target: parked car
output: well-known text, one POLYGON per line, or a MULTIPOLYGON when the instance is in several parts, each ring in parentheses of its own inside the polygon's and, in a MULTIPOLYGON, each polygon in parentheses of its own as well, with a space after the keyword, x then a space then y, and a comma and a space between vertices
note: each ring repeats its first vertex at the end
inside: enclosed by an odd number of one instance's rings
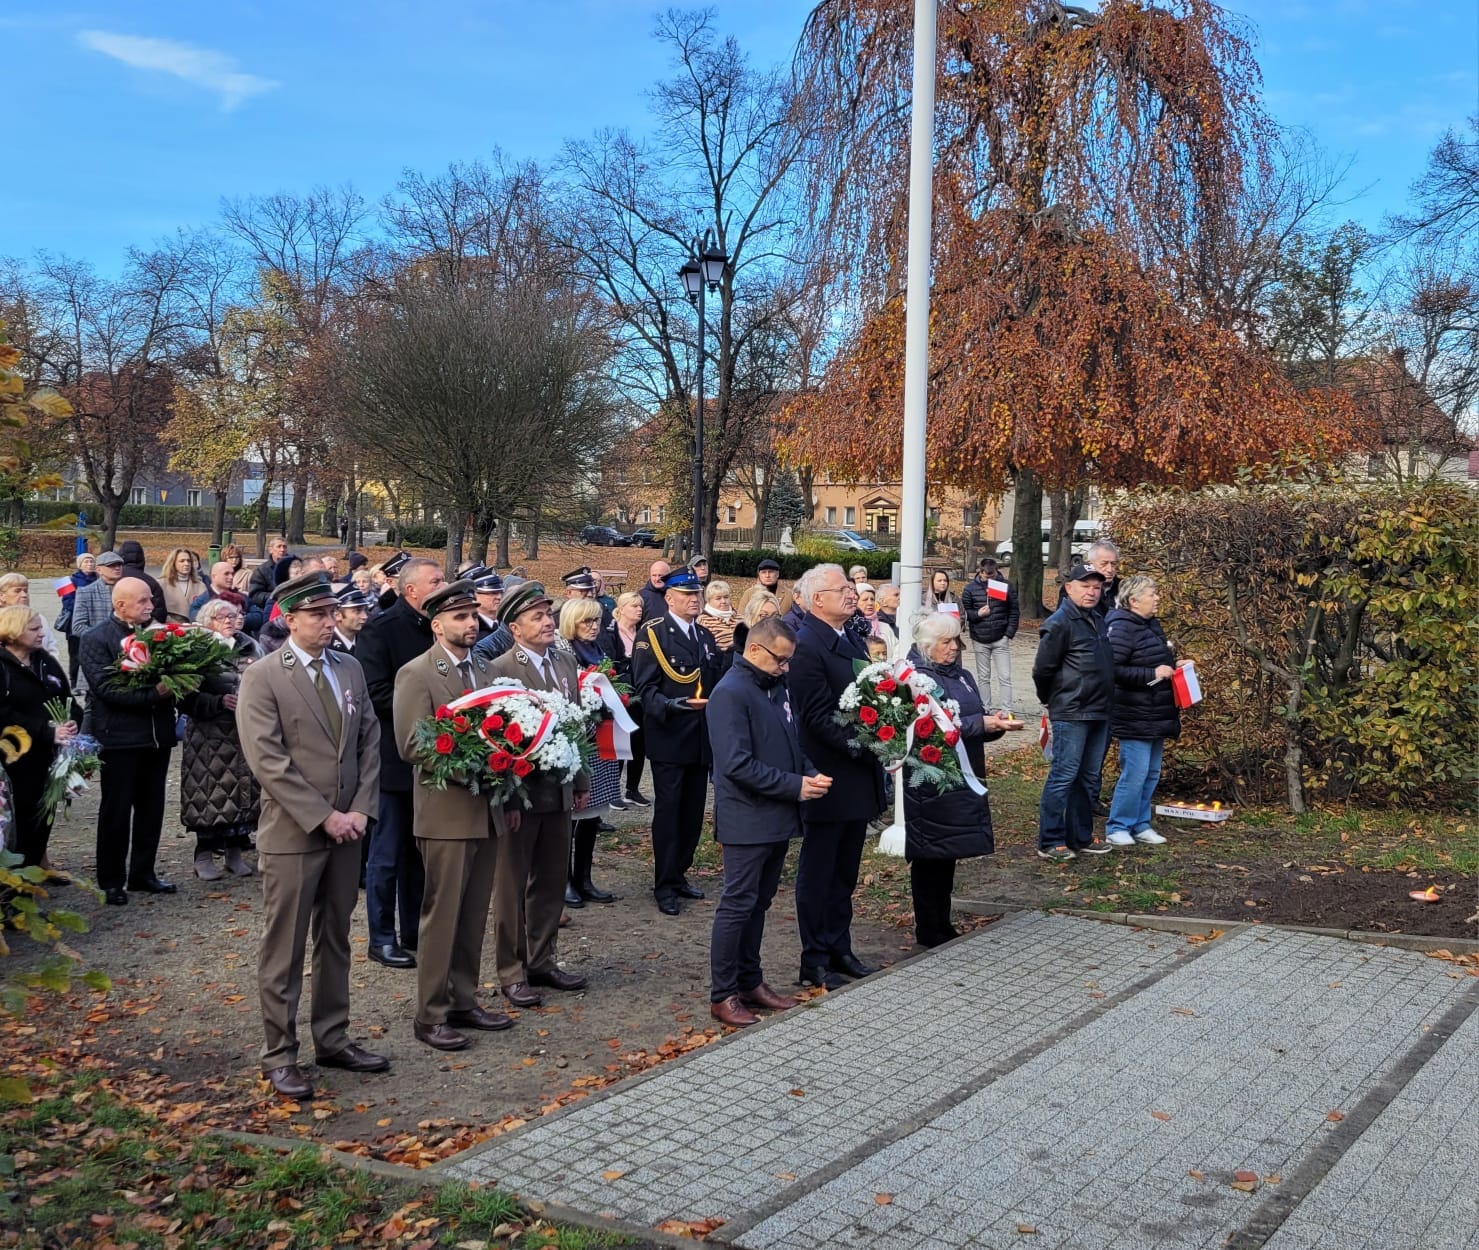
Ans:
POLYGON ((582 545, 592 545, 610 547, 623 547, 632 545, 631 540, 613 527, 601 525, 588 525, 581 530, 579 540, 582 545))
POLYGON ((818 531, 816 537, 849 550, 862 551, 879 551, 877 544, 853 531, 844 529, 827 529, 818 531))
POLYGON ((628 545, 633 547, 654 548, 661 548, 663 544, 661 539, 656 535, 655 531, 649 528, 637 528, 628 537, 628 545))

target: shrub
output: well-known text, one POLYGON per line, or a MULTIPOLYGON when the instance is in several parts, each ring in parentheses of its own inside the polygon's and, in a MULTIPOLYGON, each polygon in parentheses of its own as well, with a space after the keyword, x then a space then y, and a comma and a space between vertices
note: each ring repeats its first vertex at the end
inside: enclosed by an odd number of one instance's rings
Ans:
POLYGON ((1182 654, 1197 659, 1206 701, 1188 713, 1170 771, 1194 769, 1228 797, 1260 800, 1282 787, 1293 810, 1304 810, 1306 790, 1331 799, 1361 798, 1429 806, 1472 800, 1479 723, 1471 696, 1479 651, 1472 625, 1479 607, 1475 562, 1479 531, 1472 495, 1452 484, 1317 483, 1247 480, 1232 488, 1149 496, 1133 502, 1110 519, 1113 536, 1126 552, 1127 571, 1148 571, 1162 580, 1162 618, 1182 654))
POLYGON ((447 527, 428 524, 408 524, 398 528, 393 526, 387 532, 387 543, 401 547, 409 547, 445 549, 448 539, 447 527))
POLYGON ((716 575, 753 577, 759 560, 770 558, 780 564, 782 577, 792 581, 819 563, 839 563, 846 568, 858 563, 868 569, 869 577, 886 581, 891 577, 893 564, 899 559, 896 551, 856 552, 827 544, 821 554, 809 554, 800 550, 792 555, 769 549, 719 549, 711 557, 711 571, 716 575))

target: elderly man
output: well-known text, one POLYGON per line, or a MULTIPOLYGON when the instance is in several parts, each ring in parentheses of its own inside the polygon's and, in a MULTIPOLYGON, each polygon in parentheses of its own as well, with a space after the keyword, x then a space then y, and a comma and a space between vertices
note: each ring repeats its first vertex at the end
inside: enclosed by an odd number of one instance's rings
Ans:
POLYGON ((258 969, 259 996, 265 1036, 261 1056, 262 1072, 280 1097, 311 1098, 313 1086, 299 1065, 297 1023, 307 937, 314 936, 310 1020, 317 1065, 362 1073, 388 1070, 389 1060, 360 1047, 349 1040, 350 923, 357 896, 359 847, 376 807, 380 731, 359 664, 351 657, 329 651, 335 601, 328 575, 317 570, 282 583, 273 597, 288 627, 288 642, 269 658, 251 665, 242 676, 236 715, 244 756, 261 787, 262 809, 256 840, 262 883, 263 926, 258 969))
POLYGON ((1102 621, 1114 606, 1119 592, 1120 583, 1119 572, 1120 552, 1117 546, 1107 539, 1098 539, 1085 552, 1084 565, 1100 573, 1105 583, 1094 609, 1102 621))
POLYGON ((643 602, 644 620, 655 620, 666 614, 666 580, 673 568, 666 560, 658 559, 649 566, 649 580, 638 592, 643 602))
POLYGON ((1060 605, 1042 624, 1032 673, 1036 692, 1049 717, 1052 737, 1052 760, 1040 799, 1039 858, 1057 862, 1072 860, 1077 853, 1104 854, 1110 846, 1093 836, 1093 819, 1109 737, 1115 679, 1113 655, 1096 609, 1105 580, 1101 572, 1079 563, 1069 571, 1060 605))
POLYGON ((705 894, 686 879, 701 835, 707 790, 710 756, 704 711, 707 699, 722 673, 722 661, 714 635, 697 623, 701 594, 697 577, 686 567, 667 574, 664 615, 644 621, 637 631, 631 663, 633 685, 642 702, 645 751, 653 776, 654 798, 652 833, 654 860, 654 897, 663 915, 679 915, 682 899, 702 899, 705 894))
POLYGON ((804 612, 787 684, 798 725, 801 748, 811 762, 834 781, 829 793, 810 802, 803 811, 804 836, 798 863, 796 903, 802 950, 799 981, 830 989, 840 987, 843 978, 861 978, 878 970, 862 962, 853 951, 850 931, 852 904, 867 826, 885 806, 882 768, 871 754, 854 752, 848 731, 834 720, 839 698, 854 677, 854 662, 870 660, 864 643, 845 627, 857 607, 857 594, 838 564, 822 564, 806 572, 795 587, 797 604, 804 612))
POLYGON ((751 1008, 786 1010, 798 1000, 778 994, 765 983, 760 959, 765 917, 777 889, 790 840, 802 835, 801 804, 826 795, 831 779, 817 773, 802 754, 784 680, 795 648, 795 634, 776 617, 760 619, 748 633, 744 650, 717 685, 706 712, 714 765, 715 835, 723 849, 724 885, 714 922, 711 945, 711 1016, 725 1025, 742 1027, 758 1022, 751 1008))
POLYGON ((248 599, 251 606, 259 610, 265 620, 269 610, 269 603, 272 599, 274 574, 277 564, 288 555, 288 546, 285 539, 279 537, 269 541, 267 545, 267 559, 252 570, 248 586, 248 599))
POLYGON ((897 617, 900 603, 900 588, 891 582, 878 588, 876 597, 879 619, 892 628, 896 634, 900 633, 897 617))
POLYGON ((410 767, 400 756, 394 728, 394 684, 401 667, 430 648, 433 641, 430 623, 423 606, 426 598, 446 583, 441 566, 434 560, 419 557, 406 559, 400 567, 398 596, 392 605, 364 627, 356 644, 356 658, 363 667, 369 695, 381 725, 380 793, 377 822, 371 838, 366 873, 366 908, 369 933, 369 958, 389 968, 413 968, 424 884, 421 861, 413 840, 412 790, 415 782, 410 767), (399 938, 396 924, 399 903, 399 938))
POLYGON ((91 693, 83 728, 101 744, 100 798, 96 849, 97 880, 109 905, 127 905, 129 891, 173 895, 178 887, 157 875, 156 858, 160 842, 171 753, 176 740, 176 701, 163 683, 147 689, 136 686, 116 666, 123 640, 153 619, 155 606, 149 585, 140 579, 123 577, 112 588, 112 615, 83 635, 79 651, 80 667, 91 693))
POLYGON ((792 608, 792 593, 781 586, 781 568, 777 560, 767 557, 758 562, 756 569, 756 579, 758 585, 777 597, 781 615, 785 616, 792 608))
POLYGON ((85 674, 80 667, 81 638, 112 615, 111 590, 123 576, 123 559, 116 552, 108 551, 97 556, 97 580, 74 593, 71 616, 67 625, 69 650, 75 650, 78 658, 78 680, 73 682, 73 698, 80 701, 86 688, 85 674))

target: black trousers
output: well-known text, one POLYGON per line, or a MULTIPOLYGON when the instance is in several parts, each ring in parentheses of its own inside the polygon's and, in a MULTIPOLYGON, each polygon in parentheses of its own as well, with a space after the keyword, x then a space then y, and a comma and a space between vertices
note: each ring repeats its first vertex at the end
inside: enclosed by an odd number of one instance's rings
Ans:
POLYGON ((46 854, 52 827, 53 811, 43 809, 41 801, 47 775, 45 771, 13 769, 10 777, 13 822, 12 835, 12 849, 23 857, 22 867, 39 866, 46 854))
POLYGON ((659 900, 675 896, 677 888, 683 885, 701 835, 709 771, 703 764, 682 765, 650 761, 653 778, 654 798, 652 829, 654 860, 654 895, 659 900))
POLYGON ((105 890, 135 885, 154 877, 165 808, 165 791, 172 748, 146 748, 104 749, 100 754, 100 798, 96 853, 98 886, 105 890))
POLYGON ((764 980, 760 957, 766 915, 778 887, 788 847, 788 841, 751 845, 723 845, 724 884, 713 925, 711 944, 711 1002, 720 1002, 732 995, 753 990, 764 980))
POLYGON ((852 897, 857 881, 868 821, 816 822, 803 819, 804 835, 799 857, 796 887, 797 918, 802 948, 802 966, 814 967, 853 953, 851 941, 852 897))
POLYGON ((80 638, 68 633, 66 639, 68 658, 67 667, 69 683, 69 688, 75 692, 80 664, 80 638))
POLYGON ((957 935, 951 924, 951 899, 957 861, 952 859, 916 859, 910 863, 910 875, 915 917, 915 931, 918 942, 925 946, 938 945, 957 935))
POLYGON ((644 735, 641 728, 641 719, 640 714, 634 717, 639 727, 631 736, 632 759, 625 762, 624 794, 629 795, 638 793, 645 760, 644 735))

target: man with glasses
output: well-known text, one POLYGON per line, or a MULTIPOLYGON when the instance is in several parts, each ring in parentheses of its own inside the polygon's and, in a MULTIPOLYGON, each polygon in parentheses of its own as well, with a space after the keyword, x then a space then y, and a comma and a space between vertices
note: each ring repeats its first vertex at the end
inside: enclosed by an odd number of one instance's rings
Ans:
POLYGON ((854 680, 854 661, 869 662, 865 644, 845 627, 857 607, 857 593, 838 564, 822 564, 806 572, 796 585, 796 601, 803 613, 787 684, 797 721, 802 752, 834 782, 828 793, 809 802, 802 817, 805 831, 798 863, 795 903, 803 951, 799 981, 831 989, 840 987, 844 978, 861 978, 877 970, 856 958, 851 942, 852 903, 867 825, 885 806, 881 764, 868 752, 853 752, 849 732, 833 719, 841 693, 854 680))
POLYGON ((714 763, 715 835, 723 851, 724 885, 714 922, 711 945, 711 1016, 727 1026, 742 1027, 758 1022, 752 1008, 786 1010, 799 1000, 776 993, 764 981, 760 957, 765 917, 777 889, 790 840, 801 835, 801 803, 821 798, 830 789, 831 779, 816 772, 803 756, 784 680, 795 649, 795 633, 775 616, 759 620, 748 634, 744 651, 717 685, 706 713, 714 763))

